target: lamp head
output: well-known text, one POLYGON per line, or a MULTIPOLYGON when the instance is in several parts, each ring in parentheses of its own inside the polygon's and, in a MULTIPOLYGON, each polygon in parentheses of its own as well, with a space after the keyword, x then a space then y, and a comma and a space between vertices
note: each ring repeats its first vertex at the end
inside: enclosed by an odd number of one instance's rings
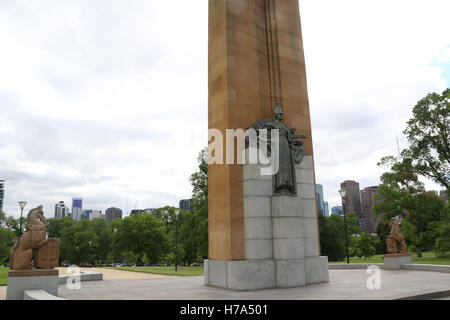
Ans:
POLYGON ((25 201, 19 201, 19 206, 20 204, 21 209, 24 209, 27 204, 27 202, 25 201))
POLYGON ((339 190, 339 195, 340 193, 341 198, 345 198, 347 192, 345 191, 347 190, 341 189, 343 190, 339 190))

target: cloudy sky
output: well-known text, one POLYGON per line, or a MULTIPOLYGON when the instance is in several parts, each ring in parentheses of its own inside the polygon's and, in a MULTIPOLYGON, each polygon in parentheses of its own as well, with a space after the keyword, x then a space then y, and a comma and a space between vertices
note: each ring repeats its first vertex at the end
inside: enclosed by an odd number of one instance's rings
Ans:
MULTIPOLYGON (((55 203, 63 199, 68 205, 73 197, 84 197, 84 208, 103 210, 112 205, 126 210, 174 205, 191 194, 189 176, 197 167, 197 152, 207 144, 207 45, 208 1, 158 0, 0 0, 0 179, 7 180, 4 211, 13 216, 19 216, 18 200, 28 200, 30 207, 43 204, 47 217, 52 217, 55 203)), ((362 187, 378 184, 382 170, 375 166, 383 155, 397 154, 396 136, 403 148, 407 144, 401 133, 415 103, 429 92, 440 92, 450 85, 450 2, 446 0, 340 0, 300 0, 315 151, 317 182, 324 184, 325 198, 333 206, 340 202, 337 192, 341 180, 350 179, 359 181, 362 187)), ((436 185, 427 182, 428 189, 439 189, 436 185)))

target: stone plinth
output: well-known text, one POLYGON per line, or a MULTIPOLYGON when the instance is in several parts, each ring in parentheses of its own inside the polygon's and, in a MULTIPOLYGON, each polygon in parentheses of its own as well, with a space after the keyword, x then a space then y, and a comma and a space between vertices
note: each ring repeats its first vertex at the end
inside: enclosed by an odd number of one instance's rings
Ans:
POLYGON ((320 257, 317 215, 315 201, 313 165, 311 156, 306 156, 301 164, 296 166, 297 196, 281 196, 272 194, 272 176, 262 176, 260 172, 261 166, 249 164, 243 166, 244 206, 244 226, 245 260, 238 261, 216 260, 205 260, 205 284, 235 290, 249 290, 297 287, 329 281, 327 257, 320 257))
POLYGON ((402 265, 407 264, 412 264, 412 260, 411 255, 407 253, 402 253, 404 254, 388 254, 384 255, 384 269, 393 270, 400 270, 402 265))
POLYGON ((57 269, 51 269, 47 270, 43 269, 36 269, 38 270, 15 271, 9 271, 8 278, 8 282, 6 300, 24 300, 24 291, 29 290, 43 290, 54 296, 58 296, 59 272, 57 269))

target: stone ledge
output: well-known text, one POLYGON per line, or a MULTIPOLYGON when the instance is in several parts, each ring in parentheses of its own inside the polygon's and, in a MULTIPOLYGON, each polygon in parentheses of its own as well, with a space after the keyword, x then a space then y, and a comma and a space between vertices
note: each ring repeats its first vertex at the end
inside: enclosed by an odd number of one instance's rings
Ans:
POLYGON ((10 270, 8 274, 8 277, 29 277, 46 276, 50 276, 59 275, 59 270, 55 269, 36 269, 32 270, 10 270))
POLYGON ((450 273, 450 265, 439 265, 419 264, 403 264, 402 266, 401 264, 401 269, 410 270, 422 271, 435 272, 450 273))
POLYGON ((408 253, 399 253, 395 254, 385 254, 384 257, 387 258, 394 258, 401 257, 412 256, 408 253))
POLYGON ((50 294, 44 290, 25 290, 24 293, 23 300, 48 300, 46 301, 53 300, 67 300, 50 294))
MULTIPOLYGON (((103 279, 103 274, 98 272, 87 270, 85 271, 81 271, 80 278, 80 282, 87 281, 102 281, 103 279)), ((58 280, 60 285, 62 284, 66 284, 69 277, 74 277, 79 275, 74 275, 68 274, 70 275, 64 275, 60 276, 58 280)))
POLYGON ((393 270, 397 270, 401 269, 401 266, 405 264, 412 264, 412 259, 410 255, 408 254, 404 254, 402 255, 398 255, 390 256, 386 255, 384 258, 384 269, 393 270))
POLYGON ((384 264, 380 263, 374 263, 370 264, 369 263, 365 264, 329 264, 328 267, 331 270, 337 270, 356 269, 366 269, 371 266, 377 266, 381 268, 379 269, 384 269, 384 264))

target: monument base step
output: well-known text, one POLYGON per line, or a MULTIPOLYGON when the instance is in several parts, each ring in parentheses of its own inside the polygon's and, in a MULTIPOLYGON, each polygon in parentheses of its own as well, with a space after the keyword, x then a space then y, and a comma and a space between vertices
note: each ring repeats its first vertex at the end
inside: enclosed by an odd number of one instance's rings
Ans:
POLYGON ((204 266, 205 270, 204 277, 205 285, 240 291, 247 291, 267 289, 302 287, 311 284, 329 282, 328 265, 328 257, 308 257, 300 260, 275 260, 271 259, 259 260, 232 261, 218 260, 205 260, 204 266))
POLYGON ((40 269, 31 270, 17 271, 13 270, 9 272, 7 289, 6 300, 24 300, 24 291, 29 290, 43 290, 52 295, 56 296, 58 295, 59 273, 57 269, 44 270, 40 269))
POLYGON ((400 270, 402 265, 407 264, 412 264, 412 259, 410 254, 386 254, 384 257, 384 269, 391 270, 400 270))

